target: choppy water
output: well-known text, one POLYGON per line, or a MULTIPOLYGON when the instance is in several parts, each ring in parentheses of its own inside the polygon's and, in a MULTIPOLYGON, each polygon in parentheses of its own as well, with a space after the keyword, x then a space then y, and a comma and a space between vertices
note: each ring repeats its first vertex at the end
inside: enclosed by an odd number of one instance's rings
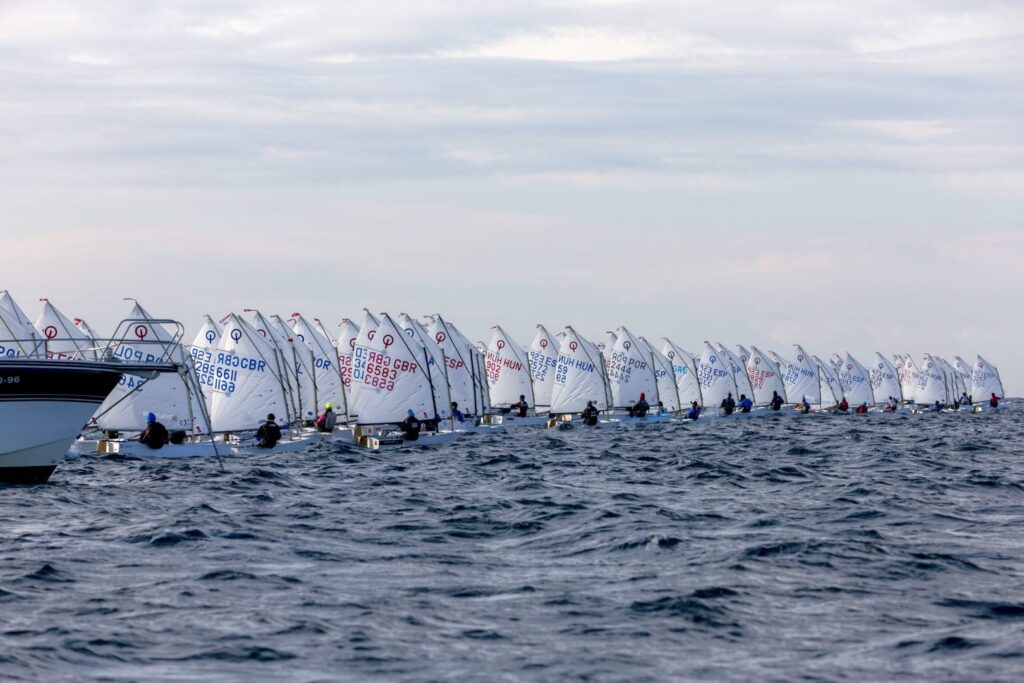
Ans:
POLYGON ((520 431, 509 435, 469 437, 446 450, 375 455, 343 450, 231 460, 223 473, 212 460, 148 462, 91 457, 66 462, 46 487, 0 489, 0 679, 191 680, 208 676, 226 680, 659 680, 700 677, 721 680, 1022 680, 1024 674, 1024 412, 1022 414, 770 418, 705 426, 688 424, 623 431, 520 431))

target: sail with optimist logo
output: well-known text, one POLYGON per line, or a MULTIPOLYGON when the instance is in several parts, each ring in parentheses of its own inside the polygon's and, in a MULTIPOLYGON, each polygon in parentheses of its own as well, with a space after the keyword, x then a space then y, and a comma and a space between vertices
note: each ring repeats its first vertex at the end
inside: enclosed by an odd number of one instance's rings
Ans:
POLYGON ((747 363, 747 374, 753 393, 752 399, 757 406, 769 406, 776 392, 782 399, 783 403, 787 402, 785 385, 778 364, 753 345, 748 353, 749 359, 747 363))
POLYGON ((555 414, 580 413, 590 400, 598 410, 607 410, 610 405, 610 394, 603 370, 603 360, 596 346, 574 330, 571 326, 567 326, 559 350, 558 360, 554 375, 554 383, 550 413, 555 414))
POLYGON ((414 329, 399 325, 388 313, 383 313, 373 337, 360 335, 355 351, 356 362, 352 378, 352 411, 358 415, 358 423, 365 426, 398 424, 405 420, 410 409, 418 419, 433 420, 439 411, 429 368, 430 359, 426 347, 420 342, 420 336, 414 329))
POLYGON ((148 413, 153 412, 159 421, 170 431, 184 431, 194 434, 209 434, 211 429, 205 418, 207 412, 200 380, 194 366, 191 354, 186 353, 180 342, 150 315, 138 302, 134 303, 128 318, 130 323, 120 328, 121 336, 112 346, 114 354, 121 360, 137 364, 163 364, 170 362, 178 366, 178 373, 162 373, 151 379, 125 374, 95 413, 90 424, 104 431, 140 431, 146 427, 148 413))
POLYGON ((871 405, 875 402, 870 379, 870 373, 848 351, 838 370, 838 375, 841 388, 846 399, 851 406, 859 406, 863 404, 871 405))
POLYGON ((287 383, 288 374, 287 363, 280 350, 273 342, 237 314, 231 313, 224 319, 222 333, 210 360, 211 385, 208 404, 214 432, 243 432, 257 429, 269 413, 273 413, 278 424, 283 428, 288 427, 295 419, 289 387, 287 383))
POLYGON ((673 413, 680 411, 682 407, 675 378, 674 368, 671 360, 657 349, 647 340, 642 336, 637 339, 643 344, 647 353, 652 359, 657 385, 657 395, 658 401, 666 412, 673 413))
POLYGON ((548 331, 543 325, 538 323, 535 336, 528 353, 531 376, 534 388, 535 406, 538 413, 548 412, 551 406, 556 370, 558 363, 560 344, 548 331))
POLYGON ((904 399, 897 369, 882 353, 876 352, 870 375, 873 399, 876 405, 883 405, 888 403, 890 397, 895 398, 900 405, 904 399))
POLYGON ((667 338, 662 338, 662 352, 671 362, 681 406, 686 407, 695 402, 699 405, 703 405, 696 365, 697 361, 693 355, 667 338))
POLYGON ((536 408, 536 400, 534 393, 530 367, 527 354, 500 325, 494 325, 492 336, 487 348, 486 362, 487 376, 491 400, 496 408, 508 408, 520 401, 520 396, 524 396, 530 406, 536 408))
POLYGON ((50 359, 65 360, 97 360, 99 354, 95 340, 79 328, 47 299, 41 299, 44 303, 43 309, 35 324, 35 328, 46 340, 46 357, 50 359))
POLYGON ((797 343, 794 347, 796 353, 794 361, 785 361, 781 366, 786 395, 789 403, 796 404, 805 399, 809 405, 822 405, 821 383, 817 365, 813 358, 797 343))
POLYGON ((703 351, 697 367, 697 376, 700 383, 704 408, 718 408, 730 393, 734 400, 738 399, 733 370, 727 358, 718 350, 713 347, 709 342, 705 341, 703 351))
POLYGON ((971 394, 975 403, 983 403, 993 394, 1000 398, 1005 398, 1003 386, 997 368, 978 354, 972 375, 971 394))
POLYGON ((656 405, 659 399, 656 372, 649 351, 626 327, 620 326, 612 335, 615 339, 614 345, 605 351, 607 375, 611 391, 613 409, 626 410, 632 407, 643 394, 650 405, 656 405))

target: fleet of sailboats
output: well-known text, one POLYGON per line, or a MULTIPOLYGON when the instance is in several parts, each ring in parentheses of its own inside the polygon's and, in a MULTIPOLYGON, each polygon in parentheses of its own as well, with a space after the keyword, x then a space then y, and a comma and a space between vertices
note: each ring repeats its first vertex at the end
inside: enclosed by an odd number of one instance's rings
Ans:
POLYGON ((180 324, 156 319, 136 301, 112 339, 99 340, 84 320, 69 318, 47 299, 34 323, 6 291, 0 295, 0 358, 60 360, 70 363, 104 360, 104 356, 136 364, 171 364, 175 372, 124 374, 84 427, 79 449, 167 457, 242 453, 255 448, 255 429, 272 414, 285 433, 274 449, 301 451, 325 436, 313 427, 318 414, 330 403, 338 422, 329 438, 375 448, 442 445, 467 432, 574 423, 585 410, 596 410, 599 428, 680 420, 804 412, 912 412, 989 409, 1005 396, 998 369, 979 355, 974 363, 925 354, 917 360, 906 354, 887 356, 878 351, 866 366, 848 352, 823 360, 795 344, 789 354, 705 341, 698 356, 664 337, 655 345, 622 325, 594 342, 569 325, 555 335, 539 324, 528 347, 496 324, 487 344, 471 342, 454 323, 438 313, 422 319, 365 310, 356 318, 343 318, 333 332, 319 320, 294 313, 286 319, 250 308, 218 319, 205 315, 191 344, 183 344, 180 324), (152 415, 179 438, 152 453, 135 439, 152 415), (731 400, 738 410, 722 410, 731 400))

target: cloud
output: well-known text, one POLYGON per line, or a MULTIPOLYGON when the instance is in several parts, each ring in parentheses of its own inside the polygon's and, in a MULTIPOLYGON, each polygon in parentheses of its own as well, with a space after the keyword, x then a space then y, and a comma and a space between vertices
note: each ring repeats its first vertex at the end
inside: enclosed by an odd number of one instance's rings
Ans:
POLYGON ((498 321, 525 339, 536 321, 600 331, 621 322, 650 337, 669 335, 689 347, 710 336, 729 341, 803 342, 822 356, 832 349, 945 348, 967 343, 1007 365, 1004 375, 1024 387, 1011 339, 1024 335, 1023 325, 1005 314, 1024 294, 1013 274, 1024 207, 1023 6, 1015 2, 964 0, 885 2, 539 1, 345 3, 245 1, 142 3, 7 0, 1 12, 0 190, 8 248, 0 251, 0 270, 21 297, 46 294, 93 319, 116 318, 118 297, 132 293, 153 308, 192 322, 202 312, 252 305, 309 309, 327 320, 361 309, 443 310, 472 335, 498 321))

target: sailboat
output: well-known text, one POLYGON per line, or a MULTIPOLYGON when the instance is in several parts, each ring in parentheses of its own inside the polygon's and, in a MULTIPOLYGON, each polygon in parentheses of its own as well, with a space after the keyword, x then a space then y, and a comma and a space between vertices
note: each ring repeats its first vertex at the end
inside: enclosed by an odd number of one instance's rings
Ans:
POLYGON ((289 321, 294 337, 307 347, 312 357, 312 372, 318 405, 317 410, 325 409, 327 404, 331 404, 336 415, 343 416, 347 414, 346 401, 338 359, 338 355, 333 342, 325 334, 320 327, 308 321, 299 313, 293 313, 289 321))
POLYGON ((558 363, 560 344, 548 331, 543 325, 538 323, 535 336, 528 353, 530 365, 531 378, 534 385, 535 411, 539 414, 550 411, 556 371, 558 363))
POLYGON ((866 368, 857 361, 848 351, 838 369, 839 382, 844 396, 852 409, 862 405, 869 407, 873 406, 875 402, 869 373, 866 368))
POLYGON ((707 341, 704 341, 704 348, 697 366, 697 376, 700 383, 701 394, 705 411, 711 415, 725 416, 724 410, 720 410, 721 403, 730 395, 736 400, 737 394, 734 372, 727 358, 707 341))
POLYGON ((812 356, 818 368, 821 400, 820 406, 821 410, 831 409, 835 409, 843 399, 844 395, 837 371, 834 366, 830 363, 823 362, 819 357, 812 356))
POLYGON ((605 352, 606 361, 605 366, 611 395, 612 409, 623 425, 659 422, 668 422, 671 418, 671 414, 663 411, 659 412, 659 403, 663 403, 660 398, 656 367, 649 347, 643 343, 624 326, 619 326, 614 333, 609 333, 614 341, 613 346, 605 352), (628 414, 642 396, 650 406, 650 412, 641 418, 628 414))
POLYGON ((870 375, 873 399, 876 405, 888 405, 890 397, 896 399, 898 412, 903 403, 902 388, 897 368, 881 353, 876 352, 870 375))
POLYGON ((680 347, 667 338, 663 338, 662 352, 671 362, 677 388, 681 409, 688 409, 695 401, 698 406, 703 406, 703 400, 697 375, 696 360, 691 353, 680 347))
POLYGON ((46 357, 55 360, 98 360, 97 344, 94 338, 79 328, 53 305, 49 300, 44 298, 43 310, 35 323, 35 328, 46 340, 46 357))
POLYGON ((908 404, 915 404, 918 381, 921 373, 916 364, 909 354, 905 356, 901 356, 902 362, 899 373, 900 384, 904 400, 908 404))
MULTIPOLYGON (((552 392, 549 427, 568 422, 584 410, 589 402, 601 413, 611 408, 612 400, 605 372, 604 361, 596 345, 585 338, 568 325, 560 344, 558 360, 554 375, 554 386, 552 392)), ((597 426, 617 426, 618 419, 600 419, 597 426)))
POLYGON ((671 415, 679 413, 682 408, 677 385, 675 379, 675 373, 672 362, 667 356, 657 349, 644 337, 640 335, 639 340, 652 360, 658 389, 659 411, 671 415))
POLYGON ((430 368, 438 366, 438 361, 423 343, 412 319, 407 317, 401 327, 389 314, 383 313, 372 335, 361 332, 355 350, 355 362, 352 379, 351 410, 356 420, 355 436, 359 445, 370 450, 407 447, 438 446, 448 443, 459 435, 453 430, 421 431, 415 440, 406 439, 399 426, 411 411, 418 419, 441 426, 446 420, 437 419, 441 412, 437 402, 439 395, 447 396, 447 383, 442 374, 432 373, 430 368), (445 390, 440 395, 434 382, 445 381, 445 390))
POLYGON ((546 412, 539 415, 528 354, 500 325, 495 325, 486 355, 486 370, 491 402, 499 412, 498 418, 507 426, 544 426, 548 418, 546 412), (528 409, 526 415, 522 415, 511 407, 524 399, 532 409, 528 409))
POLYGON ((212 428, 215 433, 222 434, 234 454, 245 452, 263 452, 256 444, 255 431, 269 414, 273 414, 285 435, 271 450, 275 452, 303 452, 311 443, 309 433, 303 434, 295 413, 291 387, 288 383, 290 362, 268 335, 263 334, 239 315, 230 313, 224 321, 223 331, 212 359, 212 370, 215 379, 210 391, 209 408, 212 428))
MULTIPOLYGON (((990 409, 988 401, 993 394, 1001 400, 1005 397, 1003 385, 997 368, 981 356, 977 355, 972 375, 971 388, 971 395, 973 399, 975 410, 980 411, 990 409)), ((1000 407, 1006 407, 1010 404, 1000 403, 1000 407)))
POLYGON ((778 364, 758 349, 756 346, 752 346, 749 353, 749 358, 747 362, 747 376, 752 388, 754 405, 766 407, 770 405, 775 394, 779 395, 785 404, 787 401, 785 384, 778 364))
POLYGON ((794 347, 796 352, 795 361, 787 361, 776 354, 772 356, 780 362, 787 402, 798 406, 805 401, 809 406, 822 405, 821 381, 819 375, 818 366, 811 356, 797 343, 794 347))
POLYGON ((112 348, 116 356, 135 363, 174 364, 178 373, 163 373, 152 379, 125 375, 93 416, 87 431, 75 445, 75 450, 81 454, 91 452, 162 458, 216 456, 220 454, 217 446, 212 443, 210 418, 194 356, 181 345, 184 330, 180 324, 154 318, 136 300, 128 317, 114 333, 112 348), (154 449, 138 441, 137 436, 145 429, 150 412, 171 434, 171 442, 160 449, 154 449), (166 326, 173 325, 177 328, 171 331, 166 326), (102 432, 102 438, 94 438, 102 432))

